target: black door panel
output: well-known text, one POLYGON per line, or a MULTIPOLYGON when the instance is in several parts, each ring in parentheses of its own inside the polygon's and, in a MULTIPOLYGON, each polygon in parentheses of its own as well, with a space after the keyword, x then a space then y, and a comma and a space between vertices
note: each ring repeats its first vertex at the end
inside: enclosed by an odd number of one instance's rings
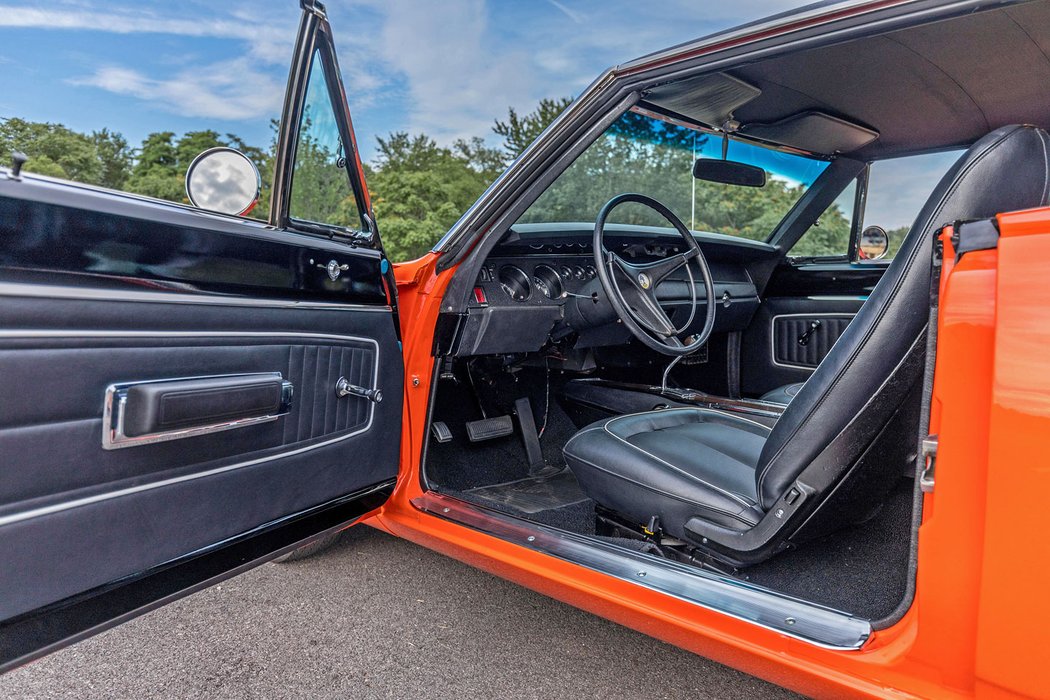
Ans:
POLYGON ((0 260, 6 279, 43 284, 82 285, 145 290, 165 289, 181 293, 205 292, 289 300, 386 305, 388 301, 382 278, 382 257, 379 251, 348 246, 319 236, 274 230, 260 221, 239 220, 174 205, 158 206, 156 202, 120 193, 28 179, 13 182, 0 177, 0 260), (335 281, 327 274, 327 264, 334 260, 341 269, 335 281))
POLYGON ((831 346, 863 304, 865 297, 829 296, 809 296, 805 297, 774 297, 766 298, 743 337, 741 352, 741 386, 743 395, 758 396, 783 385, 807 380, 818 362, 830 351, 831 346), (799 346, 798 338, 814 319, 822 321, 818 331, 809 337, 805 346, 799 346))
POLYGON ((794 263, 786 260, 778 264, 764 290, 762 304, 743 337, 741 353, 741 390, 744 395, 756 397, 786 384, 806 381, 860 308, 885 271, 886 265, 878 263, 820 262, 794 263), (816 329, 811 328, 814 322, 819 322, 816 329))
POLYGON ((776 365, 809 369, 816 368, 848 325, 855 314, 804 313, 776 315, 772 319, 772 337, 773 361, 776 365))
POLYGON ((844 260, 840 262, 816 262, 795 264, 785 261, 777 265, 764 291, 764 295, 787 297, 822 296, 826 297, 841 296, 868 296, 881 278, 888 264, 878 262, 850 263, 844 260))
POLYGON ((112 301, 57 301, 8 297, 0 302, 0 376, 4 376, 9 399, 0 405, 0 454, 5 455, 5 477, 0 484, 0 577, 0 620, 143 571, 274 521, 395 478, 399 445, 402 367, 391 313, 379 306, 375 311, 299 310, 112 301), (109 384, 134 381, 277 371, 296 388, 291 411, 275 421, 217 433, 116 450, 103 450, 103 397, 109 384), (381 404, 353 396, 337 398, 334 385, 342 375, 356 385, 386 389, 381 404), (310 331, 286 330, 305 325, 310 331))

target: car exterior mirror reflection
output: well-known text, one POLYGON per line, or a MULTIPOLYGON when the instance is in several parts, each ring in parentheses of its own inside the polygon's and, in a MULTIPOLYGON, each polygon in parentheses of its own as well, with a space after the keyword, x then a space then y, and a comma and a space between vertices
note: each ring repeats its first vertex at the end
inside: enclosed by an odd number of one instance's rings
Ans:
POLYGON ((257 204, 261 191, 261 178, 257 167, 246 155, 235 149, 227 147, 216 147, 203 152, 194 159, 187 171, 185 185, 188 198, 195 207, 224 214, 245 215, 257 204))
POLYGON ((858 243, 858 256, 860 260, 878 260, 884 258, 888 253, 890 241, 890 237, 887 231, 879 226, 868 226, 861 232, 858 243))

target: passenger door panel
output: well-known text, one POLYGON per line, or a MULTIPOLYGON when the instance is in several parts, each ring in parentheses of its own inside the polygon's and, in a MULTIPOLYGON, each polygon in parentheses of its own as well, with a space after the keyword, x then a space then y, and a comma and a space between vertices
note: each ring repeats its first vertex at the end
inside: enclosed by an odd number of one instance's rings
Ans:
POLYGON ((786 260, 777 266, 763 292, 763 302, 744 335, 741 351, 741 389, 745 396, 760 396, 768 391, 787 384, 806 381, 859 310, 885 270, 885 265, 877 263, 850 263, 842 262, 794 264, 786 260))

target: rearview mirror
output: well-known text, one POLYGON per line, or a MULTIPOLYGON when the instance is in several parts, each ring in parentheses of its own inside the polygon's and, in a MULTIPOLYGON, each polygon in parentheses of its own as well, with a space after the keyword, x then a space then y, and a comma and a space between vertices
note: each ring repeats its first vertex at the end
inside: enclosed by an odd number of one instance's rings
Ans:
POLYGON ((888 252, 890 240, 889 234, 881 227, 872 225, 866 228, 861 233, 858 242, 858 258, 862 260, 878 260, 884 257, 888 252))
POLYGON ((200 208, 226 214, 245 215, 257 204, 261 191, 261 180, 259 172, 254 163, 241 152, 229 147, 216 147, 203 152, 194 159, 187 171, 185 185, 188 198, 193 205, 200 208))
POLYGON ((701 158, 695 161, 693 168, 693 176, 697 179, 725 184, 749 187, 763 187, 766 182, 766 173, 762 168, 735 161, 701 158))

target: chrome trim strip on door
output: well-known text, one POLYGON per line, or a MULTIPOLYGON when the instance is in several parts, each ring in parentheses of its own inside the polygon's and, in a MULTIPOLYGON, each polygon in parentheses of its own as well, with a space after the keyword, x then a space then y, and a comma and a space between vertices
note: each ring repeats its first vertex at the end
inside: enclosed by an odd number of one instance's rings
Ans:
POLYGON ((73 299, 75 300, 186 304, 322 310, 370 311, 391 313, 393 308, 388 305, 347 304, 328 302, 283 300, 172 292, 149 292, 130 290, 101 289, 22 283, 0 282, 0 296, 7 297, 73 299))
MULTIPOLYGON (((117 498, 232 471, 308 452, 340 442, 368 431, 372 427, 376 403, 369 402, 368 420, 361 428, 328 440, 296 449, 203 471, 76 499, 65 502, 0 516, 0 527, 23 521, 117 498)), ((380 357, 379 344, 375 339, 355 336, 281 331, 276 333, 251 332, 105 331, 62 330, 0 330, 0 338, 20 338, 121 337, 142 338, 165 337, 241 337, 274 339, 287 337, 365 342, 373 345, 375 352, 372 386, 377 386, 378 382, 380 357)))
POLYGON ((823 648, 838 650, 856 650, 861 648, 872 633, 870 621, 840 611, 801 600, 724 575, 624 548, 595 539, 506 515, 431 491, 412 501, 414 506, 433 515, 479 530, 493 536, 676 598, 823 648))
MULTIPOLYGON (((781 362, 777 360, 775 355, 776 347, 776 320, 780 318, 788 318, 792 317, 803 318, 810 318, 833 317, 844 318, 848 317, 852 320, 857 314, 857 312, 825 312, 821 313, 799 313, 779 314, 772 317, 770 323, 770 358, 773 365, 777 366, 804 370, 814 372, 818 365, 807 365, 781 362)), ((849 297, 850 300, 856 297, 849 297)))
POLYGON ((103 449, 112 450, 145 445, 215 433, 275 421, 289 412, 293 393, 293 385, 278 372, 171 378, 114 384, 107 387, 104 398, 102 442, 103 449), (166 383, 196 379, 213 379, 266 376, 282 379, 282 389, 280 406, 276 412, 267 415, 242 418, 211 424, 147 434, 131 437, 125 435, 124 426, 128 390, 135 385, 166 383))

